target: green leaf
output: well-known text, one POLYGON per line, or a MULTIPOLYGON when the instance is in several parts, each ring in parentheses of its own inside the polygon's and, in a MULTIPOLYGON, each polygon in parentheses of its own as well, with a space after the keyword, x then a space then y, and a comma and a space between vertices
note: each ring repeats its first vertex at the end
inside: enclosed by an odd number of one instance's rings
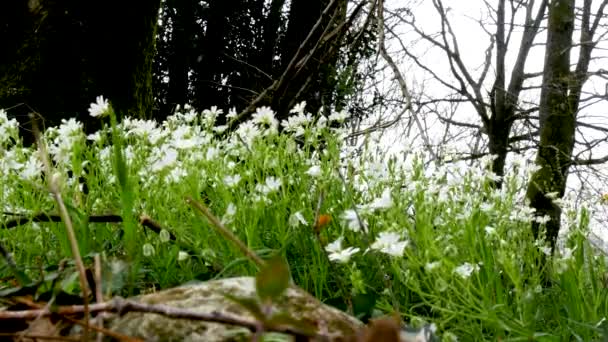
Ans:
POLYGON ((265 265, 256 276, 256 291, 259 298, 263 301, 276 299, 282 295, 289 285, 290 278, 288 265, 281 256, 277 255, 267 261, 265 265))

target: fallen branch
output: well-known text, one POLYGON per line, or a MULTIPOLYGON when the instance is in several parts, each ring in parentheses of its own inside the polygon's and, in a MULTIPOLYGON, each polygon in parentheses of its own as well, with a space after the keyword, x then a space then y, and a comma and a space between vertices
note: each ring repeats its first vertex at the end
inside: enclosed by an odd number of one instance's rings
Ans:
MULTIPOLYGON (((244 327, 253 332, 257 329, 259 322, 252 320, 248 320, 221 313, 216 311, 209 313, 204 313, 192 310, 172 307, 167 305, 156 305, 141 303, 125 299, 120 297, 116 297, 110 301, 101 303, 97 303, 88 305, 88 312, 91 313, 111 312, 123 315, 129 312, 138 312, 159 314, 172 319, 184 319, 231 325, 244 327)), ((85 309, 85 305, 73 305, 69 306, 59 306, 52 309, 47 308, 17 311, 0 311, 0 321, 11 319, 33 319, 39 317, 47 317, 53 315, 71 315, 84 313, 85 309)), ((266 331, 288 334, 296 337, 319 338, 328 338, 328 336, 316 333, 312 334, 309 332, 301 330, 295 327, 270 324, 264 327, 266 331)), ((99 327, 90 327, 95 330, 99 330, 99 327)))

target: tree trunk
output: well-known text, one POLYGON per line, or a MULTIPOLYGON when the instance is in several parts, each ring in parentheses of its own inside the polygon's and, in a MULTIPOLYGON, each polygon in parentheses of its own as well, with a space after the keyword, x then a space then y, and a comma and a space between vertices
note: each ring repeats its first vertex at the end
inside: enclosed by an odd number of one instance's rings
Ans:
POLYGON ((541 168, 533 174, 527 189, 527 197, 532 208, 536 209, 536 215, 540 217, 547 216, 551 219, 546 223, 546 231, 545 236, 541 235, 539 223, 533 221, 532 226, 534 238, 545 238, 554 250, 560 227, 561 208, 553 202, 547 194, 556 193, 560 198, 564 195, 574 143, 575 125, 577 108, 571 107, 569 99, 569 89, 572 78, 570 70, 570 51, 572 47, 572 39, 575 15, 574 10, 575 0, 553 0, 549 6, 549 13, 543 82, 541 93, 539 113, 540 117, 540 142, 536 162, 541 168))

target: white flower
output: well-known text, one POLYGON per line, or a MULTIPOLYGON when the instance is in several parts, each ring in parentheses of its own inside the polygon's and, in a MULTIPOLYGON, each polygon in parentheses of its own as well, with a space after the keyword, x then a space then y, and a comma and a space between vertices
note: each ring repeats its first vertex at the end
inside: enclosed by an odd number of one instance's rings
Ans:
POLYGON ((392 232, 381 232, 375 242, 371 245, 371 249, 377 250, 395 257, 402 256, 405 248, 408 244, 408 240, 401 241, 399 234, 392 232))
POLYGON ((102 97, 104 96, 97 96, 96 98, 96 102, 90 104, 89 112, 90 116, 95 117, 97 117, 105 115, 109 108, 109 104, 107 100, 102 97))
POLYGON ((265 195, 269 194, 269 193, 277 191, 280 187, 282 183, 283 182, 279 179, 274 177, 269 177, 265 179, 265 184, 259 184, 256 186, 256 190, 257 190, 265 195))
POLYGON ((226 209, 225 217, 233 217, 236 213, 237 208, 236 207, 234 203, 229 203, 226 209))
POLYGON ((166 178, 167 181, 171 183, 176 183, 180 181, 183 178, 188 175, 187 171, 184 169, 177 167, 172 169, 169 173, 166 178))
POLYGON ((253 121, 249 120, 240 124, 238 129, 236 131, 237 136, 244 141, 247 145, 251 146, 256 137, 257 137, 262 133, 253 121))
POLYGON ((295 116, 291 116, 281 121, 281 126, 283 126, 285 132, 293 133, 293 135, 297 137, 305 134, 305 128, 312 120, 312 116, 310 113, 306 114, 300 113, 295 116))
POLYGON ((319 129, 323 128, 327 126, 327 119, 326 117, 321 115, 318 119, 316 125, 319 129))
POLYGON ((317 165, 311 166, 305 173, 312 177, 317 177, 321 175, 321 170, 320 166, 317 165))
POLYGON ((366 227, 366 222, 361 219, 360 218, 355 210, 349 209, 350 210, 345 210, 343 214, 342 215, 342 219, 347 222, 347 227, 351 230, 355 232, 357 232, 366 227))
POLYGON ((152 152, 155 157, 152 162, 151 169, 153 171, 160 171, 166 167, 174 165, 177 160, 178 154, 177 150, 165 146, 161 148, 157 148, 152 152))
POLYGON ((342 245, 343 237, 341 237, 332 242, 325 246, 325 250, 330 253, 338 252, 342 250, 342 245))
POLYGON ((236 107, 235 109, 234 107, 229 110, 228 114, 226 114, 226 118, 233 119, 231 118, 236 118, 237 116, 236 107))
POLYGON ((166 229, 162 229, 159 234, 159 238, 161 242, 166 242, 170 241, 170 234, 166 229))
POLYGON ((309 225, 300 211, 297 212, 289 216, 289 225, 292 227, 296 227, 301 224, 302 225, 309 225))
POLYGON ((228 129, 228 125, 218 125, 213 127, 213 131, 218 133, 222 133, 228 129))
POLYGON ((142 246, 143 254, 144 256, 149 257, 153 256, 155 254, 155 250, 153 246, 149 243, 147 243, 142 246))
POLYGON ((218 149, 214 147, 209 147, 206 152, 205 159, 205 160, 210 161, 211 161, 217 157, 219 153, 218 149))
POLYGON ((343 122, 349 117, 349 113, 344 110, 343 110, 339 112, 334 112, 331 114, 330 115, 328 119, 331 121, 334 121, 342 123, 343 122))
POLYGON ((393 202, 391 196, 390 189, 386 188, 383 192, 381 196, 375 199, 370 203, 369 207, 372 209, 387 209, 393 206, 393 202))
POLYGON ((98 130, 97 132, 87 135, 87 140, 89 140, 93 141, 97 143, 102 139, 101 133, 98 130))
POLYGON ((303 101, 298 104, 297 104, 291 109, 290 113, 304 114, 305 109, 306 105, 306 101, 303 101))
POLYGON ((183 261, 189 258, 190 256, 187 252, 181 251, 179 251, 178 254, 178 261, 183 261))
POLYGON ((490 226, 487 226, 484 228, 487 235, 491 235, 495 234, 496 230, 495 228, 490 226))
POLYGON ((441 262, 439 261, 434 261, 436 262, 431 262, 426 264, 425 266, 425 270, 429 272, 437 268, 441 265, 441 262))
POLYGON ((536 222, 540 224, 544 224, 548 223, 551 219, 552 218, 548 215, 543 215, 545 216, 536 216, 532 219, 536 222))
POLYGON ((276 132, 279 124, 278 120, 275 117, 275 113, 268 107, 261 107, 256 109, 256 113, 253 114, 252 117, 253 122, 265 128, 267 132, 276 132))
POLYGON ((228 187, 232 187, 237 186, 241 179, 241 176, 238 174, 234 174, 236 175, 231 175, 225 176, 223 180, 225 185, 226 184, 228 187))
POLYGON ((358 252, 359 252, 360 248, 351 247, 349 247, 345 249, 337 252, 332 253, 328 256, 330 260, 331 261, 335 261, 340 263, 344 263, 349 261, 351 256, 358 252))
POLYGON ((573 253, 577 248, 576 246, 574 249, 567 247, 565 247, 562 252, 562 260, 566 261, 567 260, 571 259, 573 255, 573 253))
POLYGON ((479 265, 475 264, 471 264, 467 262, 465 262, 465 263, 459 266, 454 269, 454 273, 458 275, 463 278, 468 278, 474 272, 479 270, 479 265))
POLYGON ((217 106, 213 106, 209 109, 203 110, 202 115, 203 121, 205 125, 210 127, 213 126, 216 120, 217 116, 221 115, 223 112, 223 110, 217 108, 217 106))
POLYGON ((29 180, 33 180, 40 176, 43 166, 42 162, 37 158, 37 154, 32 154, 26 163, 25 163, 20 175, 24 179, 29 180))

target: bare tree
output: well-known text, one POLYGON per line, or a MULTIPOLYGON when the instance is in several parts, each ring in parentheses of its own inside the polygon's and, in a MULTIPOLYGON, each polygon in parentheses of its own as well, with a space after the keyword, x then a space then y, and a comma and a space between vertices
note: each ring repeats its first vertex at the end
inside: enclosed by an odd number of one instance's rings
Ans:
MULTIPOLYGON (((416 65, 428 73, 437 81, 454 94, 443 99, 444 103, 465 100, 471 104, 480 120, 481 125, 475 125, 440 116, 440 120, 449 125, 473 128, 487 135, 489 153, 497 156, 493 162, 492 169, 498 176, 504 175, 505 160, 509 151, 511 128, 524 110, 520 106, 519 97, 526 79, 524 68, 530 52, 543 20, 548 0, 541 0, 539 4, 534 0, 525 2, 509 0, 510 10, 508 19, 506 7, 507 0, 498 0, 497 8, 493 8, 489 2, 485 2, 494 19, 495 32, 489 32, 487 23, 480 21, 480 26, 489 36, 489 43, 485 51, 484 62, 477 76, 467 67, 456 35, 448 16, 449 8, 445 7, 442 0, 433 0, 433 5, 438 15, 440 28, 438 34, 429 34, 420 28, 413 15, 408 16, 397 12, 390 13, 409 27, 419 36, 421 40, 442 51, 449 66, 450 75, 442 75, 435 71, 433 66, 425 63, 423 59, 416 54, 417 45, 409 48, 402 44, 403 50, 416 65), (507 48, 512 42, 512 33, 517 26, 516 17, 523 9, 525 13, 525 20, 515 63, 510 71, 511 75, 508 84, 506 76, 506 62, 507 48), (489 80, 491 66, 496 68, 494 80, 489 80), (492 84, 489 90, 485 90, 488 84, 492 84)), ((496 185, 500 187, 502 182, 498 181, 496 185)))

